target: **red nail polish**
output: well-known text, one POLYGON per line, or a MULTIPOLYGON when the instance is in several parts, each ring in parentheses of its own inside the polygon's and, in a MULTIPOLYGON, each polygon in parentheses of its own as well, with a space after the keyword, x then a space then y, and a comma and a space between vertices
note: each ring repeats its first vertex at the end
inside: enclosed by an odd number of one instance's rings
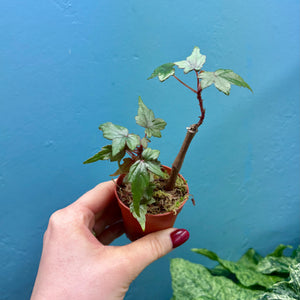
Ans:
POLYGON ((174 248, 175 248, 181 245, 189 239, 189 232, 187 230, 183 229, 178 229, 173 232, 172 232, 170 236, 172 241, 173 247, 174 248))

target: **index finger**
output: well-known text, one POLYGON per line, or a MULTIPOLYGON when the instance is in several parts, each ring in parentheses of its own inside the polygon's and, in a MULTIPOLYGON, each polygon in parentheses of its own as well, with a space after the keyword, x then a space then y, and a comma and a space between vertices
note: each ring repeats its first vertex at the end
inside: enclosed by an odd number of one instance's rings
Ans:
POLYGON ((95 215, 105 209, 115 198, 115 192, 114 194, 115 187, 115 183, 112 181, 108 181, 99 184, 89 191, 87 192, 76 201, 76 205, 80 205, 85 207, 92 211, 95 215))

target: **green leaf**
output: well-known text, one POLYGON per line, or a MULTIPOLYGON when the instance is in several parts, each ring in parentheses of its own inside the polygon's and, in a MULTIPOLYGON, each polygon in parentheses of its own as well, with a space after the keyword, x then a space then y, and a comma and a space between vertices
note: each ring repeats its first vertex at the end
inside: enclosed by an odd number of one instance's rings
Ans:
POLYGON ((150 204, 154 203, 155 201, 153 197, 153 193, 155 188, 156 188, 156 185, 152 182, 151 181, 144 191, 142 202, 142 203, 147 205, 150 204))
POLYGON ((259 285, 266 288, 269 288, 275 283, 282 280, 282 278, 277 276, 271 276, 263 274, 257 271, 252 262, 248 265, 245 259, 239 262, 234 262, 222 259, 218 257, 218 255, 213 252, 206 249, 192 249, 192 251, 204 255, 211 259, 219 262, 224 268, 228 269, 231 273, 235 274, 237 278, 244 287, 250 287, 255 285, 259 285))
POLYGON ((151 160, 155 160, 158 159, 160 152, 159 150, 155 150, 150 148, 145 149, 142 153, 142 157, 147 161, 151 160))
POLYGON ((203 255, 212 260, 217 261, 218 261, 219 258, 217 254, 207 249, 203 248, 198 248, 200 249, 194 248, 190 250, 192 251, 199 254, 203 255))
POLYGON ((256 268, 257 264, 264 258, 259 254, 252 248, 251 248, 246 251, 246 252, 238 261, 239 265, 240 264, 246 265, 250 267, 256 268))
POLYGON ((107 160, 111 159, 111 145, 107 145, 107 146, 102 147, 101 151, 96 154, 90 158, 85 161, 84 160, 84 164, 86 164, 98 161, 99 160, 107 160))
POLYGON ((125 149, 126 143, 126 137, 119 137, 121 138, 117 138, 113 139, 112 144, 112 154, 115 155, 116 155, 125 149))
POLYGON ((161 165, 159 161, 157 161, 157 159, 160 153, 159 150, 154 150, 150 148, 146 148, 142 153, 142 158, 144 159, 146 166, 147 170, 163 178, 167 177, 166 176, 165 174, 161 169, 161 165))
POLYGON ((233 277, 233 274, 221 265, 220 264, 218 265, 213 268, 209 270, 212 275, 217 276, 222 276, 226 277, 230 279, 233 277))
POLYGON ((159 80, 162 82, 169 78, 171 76, 175 74, 175 72, 174 63, 167 63, 158 67, 154 70, 152 74, 148 79, 150 79, 154 78, 158 76, 159 80))
POLYGON ((133 165, 134 161, 130 158, 124 158, 123 163, 124 164, 120 164, 119 162, 119 169, 114 173, 109 176, 117 176, 123 174, 128 174, 131 166, 133 165))
POLYGON ((147 168, 149 171, 158 176, 165 179, 166 175, 161 169, 161 164, 158 162, 152 161, 154 162, 149 161, 147 163, 146 161, 147 168))
POLYGON ((227 69, 220 69, 214 72, 210 72, 204 71, 200 73, 198 77, 201 79, 201 88, 203 89, 208 87, 213 84, 214 84, 216 88, 222 92, 227 95, 229 95, 231 87, 231 83, 238 86, 245 87, 252 91, 252 90, 248 84, 238 75, 231 70, 227 69))
POLYGON ((300 300, 300 264, 296 264, 298 265, 294 265, 290 266, 290 281, 283 281, 276 284, 271 288, 271 290, 263 294, 259 299, 260 300, 300 300))
POLYGON ((139 213, 137 214, 134 207, 133 202, 130 206, 130 210, 133 215, 137 220, 141 226, 142 230, 145 231, 145 227, 147 210, 148 205, 154 203, 155 201, 152 196, 153 196, 153 192, 156 186, 152 183, 150 182, 148 186, 145 189, 142 197, 142 201, 141 201, 138 209, 139 211, 139 213))
POLYGON ((161 137, 161 133, 160 131, 164 129, 166 125, 165 121, 159 118, 155 118, 153 111, 146 106, 143 102, 140 96, 139 98, 139 103, 138 114, 135 118, 137 124, 145 128, 145 132, 148 138, 149 138, 153 136, 157 137, 161 137))
POLYGON ((175 62, 174 64, 178 66, 179 68, 184 69, 184 73, 188 73, 193 70, 199 71, 203 66, 206 60, 206 56, 201 54, 200 55, 200 50, 198 47, 194 47, 192 54, 184 60, 183 61, 175 62))
POLYGON ((185 300, 227 300, 232 299, 255 300, 264 292, 250 290, 237 285, 229 279, 221 276, 214 276, 202 265, 192 263, 183 259, 176 258, 178 259, 172 259, 170 268, 172 280, 173 295, 174 299, 185 300))
POLYGON ((300 263, 300 244, 297 248, 297 249, 294 250, 291 256, 293 258, 298 262, 296 263, 300 263))
POLYGON ((142 160, 138 160, 131 166, 128 175, 128 182, 132 183, 131 184, 131 187, 133 199, 133 207, 135 212, 139 217, 139 208, 142 197, 147 186, 149 185, 150 181, 150 175, 147 169, 146 163, 142 160))
POLYGON ((281 244, 279 245, 278 245, 274 251, 268 255, 266 256, 282 257, 283 255, 284 250, 288 248, 292 248, 293 247, 289 245, 285 245, 281 244))
POLYGON ((134 134, 129 134, 126 140, 127 145, 130 150, 134 150, 139 144, 140 146, 140 137, 138 135, 134 134))
POLYGON ((98 161, 99 160, 104 160, 119 161, 124 157, 125 153, 125 151, 122 151, 120 152, 115 156, 112 155, 112 145, 109 145, 102 147, 101 151, 96 154, 92 157, 85 161, 84 164, 86 164, 98 161))
POLYGON ((151 141, 146 137, 143 137, 141 140, 141 144, 145 150, 148 146, 148 143, 151 141))
POLYGON ((122 152, 125 148, 127 145, 130 150, 134 150, 140 143, 140 137, 134 134, 129 134, 128 129, 122 126, 116 125, 110 122, 108 122, 99 126, 99 129, 103 131, 103 136, 108 139, 113 141, 112 142, 112 156, 115 156, 122 152))
POLYGON ((274 272, 281 273, 289 273, 289 266, 297 261, 290 257, 279 257, 267 256, 259 263, 256 270, 264 274, 270 274, 274 272))
POLYGON ((293 258, 284 256, 283 253, 286 248, 292 248, 291 246, 287 245, 279 244, 273 252, 269 254, 258 263, 257 267, 257 271, 258 271, 264 274, 270 274, 274 272, 279 273, 284 273, 288 274, 289 272, 289 266, 296 263, 297 261, 293 258))
POLYGON ((115 140, 113 139, 127 137, 129 133, 127 128, 126 128, 122 126, 116 125, 110 122, 108 122, 99 126, 99 128, 102 132, 103 130, 103 136, 108 139, 111 140, 115 140))
POLYGON ((130 206, 130 210, 132 214, 137 220, 141 226, 142 230, 145 231, 146 216, 147 210, 147 205, 143 204, 139 206, 139 208, 138 215, 136 212, 134 208, 133 202, 130 206))

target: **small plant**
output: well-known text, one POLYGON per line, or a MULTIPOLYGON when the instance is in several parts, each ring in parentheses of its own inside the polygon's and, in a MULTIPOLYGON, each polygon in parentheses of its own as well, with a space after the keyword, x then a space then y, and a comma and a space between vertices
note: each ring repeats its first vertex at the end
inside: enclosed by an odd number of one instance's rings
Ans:
POLYGON ((112 162, 117 162, 119 167, 117 171, 110 176, 125 175, 124 182, 129 182, 133 200, 130 206, 131 211, 139 222, 142 228, 145 229, 145 216, 147 212, 147 206, 156 201, 153 199, 154 187, 154 175, 165 179, 167 174, 162 171, 161 164, 158 159, 160 153, 159 150, 155 150, 148 147, 151 137, 161 137, 161 130, 165 128, 166 124, 164 120, 155 117, 153 111, 148 108, 139 96, 139 103, 138 114, 135 118, 137 124, 145 128, 145 134, 142 138, 136 134, 130 134, 127 128, 108 122, 98 126, 103 133, 104 137, 112 141, 110 145, 102 147, 101 151, 83 163, 89 163, 101 160, 109 160, 112 162))
POLYGON ((145 133, 143 137, 131 133, 124 127, 108 122, 98 126, 105 138, 111 141, 111 144, 103 147, 100 152, 83 163, 89 163, 101 160, 108 160, 118 163, 119 169, 111 176, 121 175, 125 176, 123 182, 128 184, 129 188, 128 192, 133 200, 128 202, 132 213, 138 221, 143 229, 145 229, 145 215, 149 211, 149 207, 155 203, 162 202, 162 198, 156 196, 163 194, 163 200, 170 198, 174 190, 180 190, 178 196, 169 207, 169 211, 180 205, 180 201, 185 200, 183 187, 185 183, 178 175, 182 166, 184 159, 190 144, 204 120, 205 116, 205 111, 202 96, 202 91, 213 83, 217 89, 227 95, 230 93, 231 84, 247 88, 252 91, 249 85, 238 75, 231 70, 227 69, 220 69, 214 72, 209 72, 201 70, 206 60, 206 56, 201 54, 199 48, 195 47, 191 55, 182 61, 164 64, 155 69, 149 79, 157 77, 162 82, 171 77, 173 77, 195 94, 200 108, 200 116, 198 121, 187 128, 187 133, 179 152, 173 163, 170 175, 165 171, 158 159, 160 152, 148 147, 151 137, 161 137, 161 131, 166 127, 166 122, 160 118, 156 118, 152 110, 147 107, 139 96, 139 103, 138 114, 135 118, 137 124, 145 128, 145 133), (175 67, 183 69, 184 73, 194 72, 196 77, 196 90, 185 83, 175 75, 175 67))

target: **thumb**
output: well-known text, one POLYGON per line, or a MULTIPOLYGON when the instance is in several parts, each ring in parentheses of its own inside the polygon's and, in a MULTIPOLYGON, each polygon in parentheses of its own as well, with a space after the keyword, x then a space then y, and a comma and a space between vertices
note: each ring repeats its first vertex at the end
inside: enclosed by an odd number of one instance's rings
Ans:
POLYGON ((168 253, 173 249, 181 245, 188 240, 189 236, 189 232, 184 229, 177 229, 171 228, 149 234, 125 246, 123 246, 125 255, 126 255, 128 266, 131 270, 132 280, 137 277, 142 270, 150 264, 168 253))

